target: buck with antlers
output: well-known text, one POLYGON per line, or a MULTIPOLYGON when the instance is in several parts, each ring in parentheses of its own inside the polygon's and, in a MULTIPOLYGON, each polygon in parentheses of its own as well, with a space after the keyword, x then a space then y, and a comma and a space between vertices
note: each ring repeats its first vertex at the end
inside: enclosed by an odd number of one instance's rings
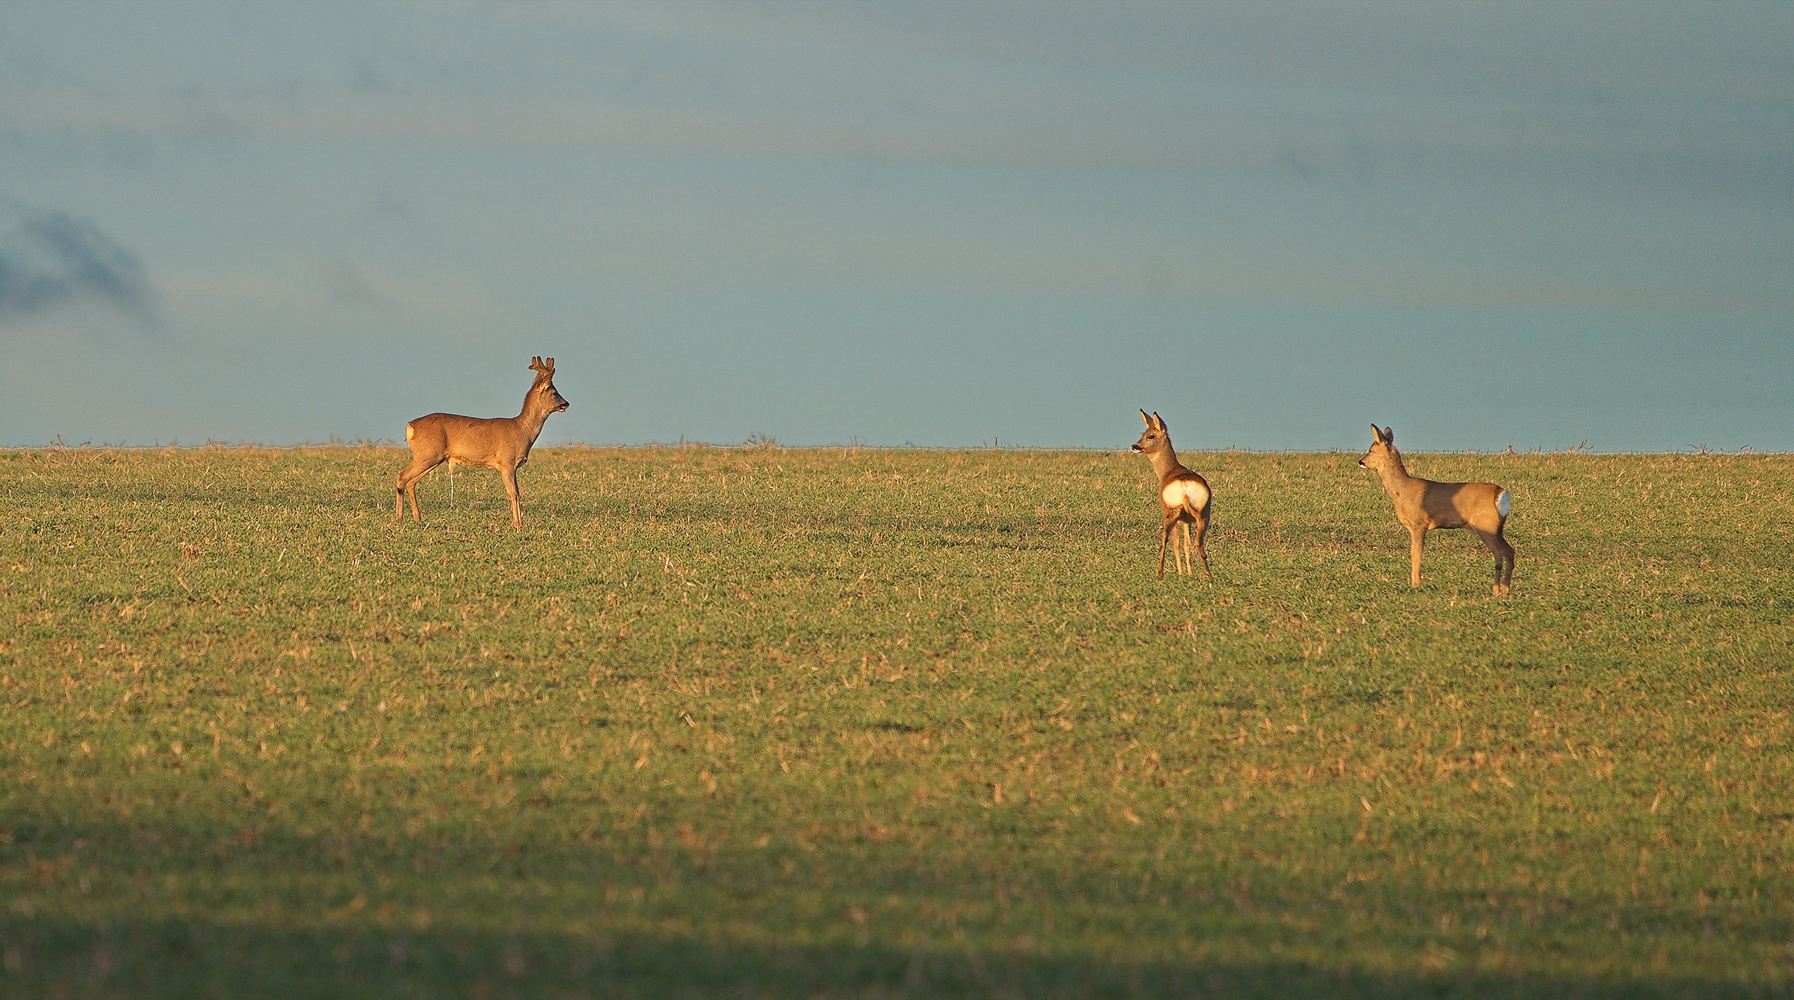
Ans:
POLYGON ((1212 496, 1206 479, 1180 464, 1171 443, 1165 423, 1156 413, 1149 416, 1142 408, 1141 413, 1146 429, 1131 450, 1147 455, 1159 480, 1159 494, 1163 515, 1157 577, 1163 578, 1167 542, 1172 542, 1174 562, 1180 575, 1193 575, 1189 561, 1191 542, 1191 525, 1195 525, 1194 548, 1204 567, 1205 575, 1212 583, 1212 575, 1206 555, 1204 537, 1209 526, 1212 496), (1173 541, 1173 528, 1181 528, 1181 537, 1173 541))
POLYGON ((1475 533, 1495 557, 1493 594, 1509 594, 1516 553, 1503 534, 1511 503, 1511 493, 1498 485, 1486 482, 1442 483, 1410 476, 1393 442, 1392 427, 1379 429, 1372 423, 1374 442, 1358 464, 1377 472, 1386 492, 1394 504, 1398 519, 1409 531, 1411 538, 1411 586, 1418 587, 1425 536, 1429 529, 1467 528, 1475 533))
POLYGON ((446 413, 433 413, 408 422, 404 435, 413 455, 410 465, 398 474, 395 520, 401 519, 407 497, 415 520, 421 521, 414 482, 444 461, 454 464, 495 469, 499 472, 509 496, 514 527, 522 527, 520 496, 515 475, 525 461, 549 414, 566 410, 569 404, 553 386, 554 358, 534 357, 529 368, 537 374, 526 396, 521 413, 515 418, 478 418, 446 413))

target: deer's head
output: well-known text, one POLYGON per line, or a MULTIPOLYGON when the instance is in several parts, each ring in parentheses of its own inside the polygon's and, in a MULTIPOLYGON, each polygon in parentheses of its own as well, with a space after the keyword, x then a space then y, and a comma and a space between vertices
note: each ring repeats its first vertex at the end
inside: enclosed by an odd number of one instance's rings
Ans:
POLYGON ((1363 467, 1379 471, 1393 461, 1399 462, 1399 455, 1393 444, 1393 428, 1386 427, 1379 429, 1373 422, 1372 427, 1374 440, 1368 451, 1360 460, 1358 464, 1363 467))
POLYGON ((545 360, 539 356, 533 358, 529 369, 537 373, 531 391, 532 399, 538 399, 549 408, 550 412, 560 412, 568 408, 570 404, 558 391, 553 384, 554 360, 551 356, 545 360))
POLYGON ((1164 422, 1156 413, 1149 415, 1142 409, 1140 413, 1145 423, 1145 430, 1140 438, 1132 447, 1132 451, 1145 453, 1151 455, 1169 446, 1168 431, 1164 422))

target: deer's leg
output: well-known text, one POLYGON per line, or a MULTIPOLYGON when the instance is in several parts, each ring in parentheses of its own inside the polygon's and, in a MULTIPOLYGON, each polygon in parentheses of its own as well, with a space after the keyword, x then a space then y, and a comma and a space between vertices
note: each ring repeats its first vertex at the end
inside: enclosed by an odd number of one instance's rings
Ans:
POLYGON ((409 498, 414 520, 421 521, 421 515, 415 493, 415 482, 441 462, 441 458, 433 461, 421 456, 414 456, 412 463, 398 474, 397 483, 397 494, 395 498, 395 520, 402 519, 405 499, 409 498))
POLYGON ((1180 567, 1180 575, 1193 575, 1190 557, 1192 547, 1190 522, 1179 520, 1181 546, 1180 551, 1181 560, 1180 567))
POLYGON ((1480 530, 1473 529, 1485 547, 1494 556, 1493 577, 1493 588, 1492 592, 1496 597, 1501 595, 1502 576, 1504 561, 1504 556, 1493 533, 1480 530))
POLYGON ((501 474, 510 502, 513 517, 514 527, 522 528, 520 497, 515 468, 501 469, 501 474))
POLYGON ((1499 529, 1493 532, 1477 530, 1476 534, 1494 557, 1494 571, 1493 594, 1499 596, 1508 593, 1514 557, 1514 551, 1511 545, 1506 542, 1499 529))
POLYGON ((1511 579, 1515 556, 1515 550, 1504 538, 1501 529, 1497 528, 1495 532, 1485 534, 1479 533, 1485 545, 1495 557, 1494 580, 1494 588, 1493 593, 1497 596, 1508 594, 1511 589, 1511 579))
POLYGON ((1419 587, 1421 580, 1421 564, 1426 532, 1426 527, 1410 527, 1411 541, 1411 587, 1419 587))
POLYGON ((1167 542, 1169 541, 1175 522, 1174 518, 1167 518, 1162 525, 1157 576, 1161 580, 1163 576, 1167 542))
POLYGON ((1213 578, 1206 555, 1204 540, 1208 526, 1207 519, 1198 515, 1195 522, 1195 546, 1197 554, 1203 564, 1207 580, 1212 583, 1213 578))

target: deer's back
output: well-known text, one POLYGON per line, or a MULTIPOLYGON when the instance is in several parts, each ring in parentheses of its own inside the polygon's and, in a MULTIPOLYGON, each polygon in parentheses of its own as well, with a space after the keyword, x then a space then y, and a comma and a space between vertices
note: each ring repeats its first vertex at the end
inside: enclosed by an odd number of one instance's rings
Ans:
POLYGON ((1485 482, 1449 483, 1427 481, 1422 502, 1427 519, 1432 527, 1445 528, 1469 527, 1484 531, 1496 531, 1505 515, 1499 508, 1505 490, 1496 484, 1485 482))
POLYGON ((528 442, 524 441, 513 418, 480 418, 448 413, 432 413, 409 422, 406 427, 406 439, 414 453, 424 452, 442 455, 457 464, 495 468, 516 465, 527 454, 528 442))

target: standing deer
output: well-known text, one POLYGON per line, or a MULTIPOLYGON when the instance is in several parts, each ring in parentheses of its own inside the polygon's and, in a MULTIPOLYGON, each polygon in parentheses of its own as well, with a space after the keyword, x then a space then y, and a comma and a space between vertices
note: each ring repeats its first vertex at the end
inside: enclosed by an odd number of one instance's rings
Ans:
POLYGON ((408 422, 404 436, 413 453, 410 465, 398 474, 395 520, 401 519, 407 497, 415 520, 421 521, 415 490, 415 481, 444 461, 454 464, 495 469, 500 473, 509 497, 514 526, 522 527, 520 496, 515 475, 524 463, 549 414, 565 410, 570 405, 553 386, 554 358, 534 357, 529 369, 537 373, 519 415, 513 418, 478 418, 446 413, 432 413, 408 422))
POLYGON ((1409 531, 1411 538, 1411 586, 1418 587, 1425 536, 1430 528, 1467 528, 1476 533, 1495 558, 1493 595, 1509 594, 1516 552, 1503 535, 1512 497, 1506 489, 1488 482, 1442 483, 1410 476, 1393 442, 1392 428, 1379 429, 1372 423, 1374 442, 1358 464, 1376 471, 1386 492, 1394 504, 1398 519, 1409 531))
POLYGON ((1141 415, 1147 428, 1131 449, 1147 455, 1159 480, 1159 493, 1163 514, 1157 578, 1163 577, 1167 541, 1171 541, 1174 527, 1181 527, 1181 538, 1172 543, 1175 564, 1180 575, 1193 575, 1189 562, 1190 525, 1195 524, 1195 549, 1204 566, 1205 576, 1212 582, 1204 541, 1210 518, 1212 496, 1206 479, 1180 464, 1170 441, 1165 423, 1156 413, 1149 416, 1142 408, 1141 415))

